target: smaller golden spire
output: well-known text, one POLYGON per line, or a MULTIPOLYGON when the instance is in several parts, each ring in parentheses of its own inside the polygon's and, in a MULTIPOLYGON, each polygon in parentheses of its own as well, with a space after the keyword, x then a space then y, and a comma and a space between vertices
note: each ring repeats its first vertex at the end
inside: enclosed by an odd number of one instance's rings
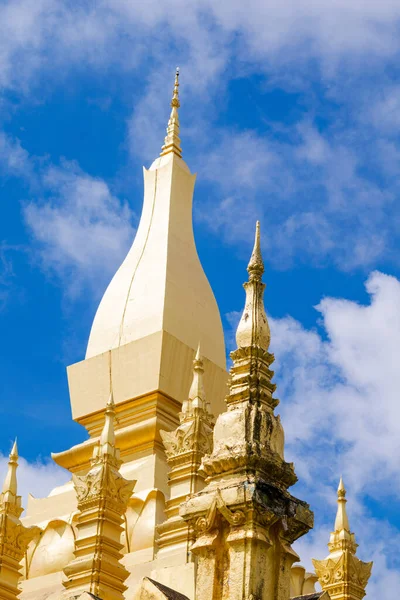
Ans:
POLYGON ((356 555, 357 545, 354 533, 351 533, 346 508, 346 490, 342 478, 340 478, 337 494, 338 507, 335 521, 334 530, 331 534, 328 545, 329 555, 323 560, 312 559, 316 574, 323 591, 327 591, 336 600, 362 600, 365 595, 365 589, 371 574, 372 562, 363 562, 356 555))
POLYGON ((115 406, 112 391, 106 406, 105 415, 105 421, 103 429, 101 435, 100 440, 100 444, 102 448, 109 449, 109 447, 114 448, 115 446, 114 417, 115 419, 115 406))
POLYGON ((166 135, 160 156, 164 156, 170 153, 173 153, 182 158, 182 151, 180 143, 179 132, 180 126, 179 121, 178 108, 180 107, 179 96, 179 66, 176 70, 173 94, 170 106, 171 106, 171 112, 167 128, 167 135, 166 135))
POLYGON ((189 393, 189 399, 191 406, 191 411, 196 408, 205 409, 205 396, 203 380, 204 370, 204 365, 201 357, 200 346, 200 342, 199 342, 195 358, 193 362, 193 378, 191 386, 189 393))
POLYGON ((262 276, 264 272, 264 265, 261 252, 260 239, 260 224, 258 220, 256 226, 255 239, 253 251, 247 268, 249 275, 249 281, 244 284, 246 295, 246 299, 244 311, 236 332, 236 340, 238 348, 244 347, 257 346, 267 351, 270 344, 270 330, 265 311, 263 297, 265 285, 262 281, 262 276))
MULTIPOLYGON (((11 494, 15 499, 17 496, 17 478, 16 473, 18 465, 18 455, 17 440, 15 439, 12 449, 9 455, 8 470, 3 484, 2 493, 5 495, 11 494)), ((9 497, 4 501, 10 501, 9 497)))
POLYGON ((115 406, 112 392, 111 391, 105 410, 105 419, 103 428, 98 442, 94 449, 93 453, 92 464, 96 464, 105 460, 108 460, 112 462, 118 467, 120 463, 119 456, 119 449, 116 448, 115 443, 115 433, 114 429, 115 415, 115 406))
POLYGON ((354 535, 350 530, 349 520, 348 519, 346 505, 347 502, 346 497, 346 490, 341 476, 337 492, 337 504, 338 502, 337 512, 335 520, 334 530, 331 534, 328 546, 331 551, 335 551, 339 548, 348 548, 353 553, 355 553, 357 546, 354 535))

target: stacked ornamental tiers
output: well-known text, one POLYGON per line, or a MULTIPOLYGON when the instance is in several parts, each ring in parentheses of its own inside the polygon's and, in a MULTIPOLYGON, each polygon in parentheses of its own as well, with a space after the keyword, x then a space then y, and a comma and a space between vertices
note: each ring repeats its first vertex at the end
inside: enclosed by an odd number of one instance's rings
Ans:
POLYGON ((228 409, 218 417, 214 429, 212 453, 203 458, 201 468, 207 484, 203 490, 191 496, 180 508, 180 516, 193 528, 195 540, 190 550, 197 558, 196 598, 203 600, 288 600, 290 593, 291 566, 299 558, 291 547, 292 542, 312 528, 313 516, 307 504, 291 496, 287 489, 297 481, 292 464, 284 461, 284 433, 279 417, 273 413, 278 401, 272 396, 276 386, 272 383, 273 371, 269 368, 275 357, 269 353, 270 331, 263 303, 264 286, 262 279, 264 267, 261 255, 259 227, 257 222, 255 245, 248 267, 249 281, 245 283, 246 303, 236 334, 238 349, 231 353, 232 362, 230 391, 226 399, 228 409))
MULTIPOLYGON (((78 476, 85 476, 90 469, 94 450, 104 423, 104 408, 112 392, 116 414, 115 428, 116 444, 121 453, 123 477, 136 480, 135 489, 127 504, 123 537, 124 563, 130 574, 127 584, 132 590, 141 578, 159 568, 177 564, 179 553, 172 552, 173 560, 169 562, 169 546, 164 546, 160 560, 156 560, 157 536, 166 537, 156 529, 165 519, 165 503, 173 497, 188 493, 184 483, 178 492, 175 483, 168 484, 169 467, 160 432, 177 429, 182 406, 187 401, 193 376, 193 363, 199 343, 201 344, 202 384, 214 415, 218 415, 223 408, 227 379, 224 337, 218 306, 199 259, 194 240, 192 218, 192 201, 195 179, 183 159, 179 136, 178 99, 179 77, 176 73, 166 138, 160 156, 144 174, 144 200, 141 218, 133 245, 108 287, 100 303, 92 327, 85 360, 67 368, 73 418, 86 427, 90 437, 87 441, 53 456, 56 463, 78 476)), ((74 485, 70 482, 43 499, 29 498, 25 523, 42 527, 42 533, 29 548, 24 585, 24 598, 36 598, 62 588, 63 569, 74 558, 74 542, 78 520, 78 507, 74 485)), ((191 580, 187 589, 193 590, 193 565, 188 565, 191 580)), ((164 580, 173 583, 177 568, 174 575, 164 573, 164 580)), ((169 503, 168 516, 172 515, 169 503)), ((181 565, 185 570, 186 559, 181 565)))

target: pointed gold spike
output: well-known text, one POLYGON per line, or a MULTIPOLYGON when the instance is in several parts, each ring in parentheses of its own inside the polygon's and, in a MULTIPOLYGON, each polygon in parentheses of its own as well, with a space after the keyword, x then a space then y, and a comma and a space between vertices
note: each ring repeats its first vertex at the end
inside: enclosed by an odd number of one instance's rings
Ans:
POLYGON ((18 452, 17 439, 16 437, 10 454, 10 458, 13 457, 14 457, 18 459, 18 452))
POLYGON ((16 473, 18 465, 18 458, 17 441, 15 440, 11 451, 9 455, 8 470, 4 482, 2 490, 3 494, 9 492, 15 497, 17 497, 17 478, 16 473))
POLYGON ((260 233, 260 222, 257 220, 256 225, 255 240, 253 250, 247 269, 250 276, 250 281, 253 278, 260 281, 262 276, 264 272, 264 265, 261 252, 260 233))
POLYGON ((347 502, 346 497, 346 492, 343 481, 341 476, 338 488, 338 506, 337 513, 335 521, 335 532, 339 532, 344 531, 350 533, 350 528, 347 514, 346 505, 347 502))
POLYGON ((102 449, 102 454, 109 453, 112 448, 115 449, 115 433, 114 428, 115 410, 115 406, 112 391, 106 406, 105 415, 105 420, 103 428, 100 439, 100 445, 102 449))
POLYGON ((193 362, 193 377, 191 387, 189 393, 189 404, 191 412, 195 408, 205 408, 205 396, 203 379, 204 371, 204 364, 201 356, 200 349, 200 342, 199 342, 195 358, 193 362))
POLYGON ((182 158, 182 151, 180 143, 179 132, 180 126, 179 121, 178 108, 180 107, 179 94, 179 67, 177 67, 175 77, 174 87, 171 102, 171 112, 167 128, 167 135, 166 135, 160 156, 164 156, 170 153, 173 153, 182 158))

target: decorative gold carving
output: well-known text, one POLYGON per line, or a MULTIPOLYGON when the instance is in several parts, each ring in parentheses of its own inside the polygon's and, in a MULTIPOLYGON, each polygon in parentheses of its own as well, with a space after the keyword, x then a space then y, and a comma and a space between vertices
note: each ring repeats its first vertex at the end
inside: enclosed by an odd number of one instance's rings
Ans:
POLYGON ((226 521, 233 526, 237 526, 242 524, 246 521, 245 513, 241 510, 235 510, 233 511, 228 508, 221 495, 221 491, 217 489, 213 500, 206 515, 197 519, 196 524, 196 531, 200 534, 210 531, 216 524, 216 519, 218 511, 226 521))
POLYGON ((132 493, 132 482, 126 480, 120 475, 113 472, 108 465, 104 464, 98 468, 94 468, 84 477, 73 475, 73 481, 77 495, 78 504, 82 509, 85 502, 90 502, 97 499, 104 489, 107 489, 107 501, 110 503, 116 503, 126 505, 132 493))
MULTIPOLYGON (((160 432, 168 459, 173 458, 188 452, 196 452, 200 457, 212 450, 213 417, 209 411, 205 397, 203 381, 204 369, 204 365, 200 353, 200 346, 199 344, 193 364, 193 376, 188 398, 182 405, 182 410, 180 414, 180 424, 176 430, 169 432, 162 430, 160 432)), ((192 457, 188 461, 193 462, 192 457)))

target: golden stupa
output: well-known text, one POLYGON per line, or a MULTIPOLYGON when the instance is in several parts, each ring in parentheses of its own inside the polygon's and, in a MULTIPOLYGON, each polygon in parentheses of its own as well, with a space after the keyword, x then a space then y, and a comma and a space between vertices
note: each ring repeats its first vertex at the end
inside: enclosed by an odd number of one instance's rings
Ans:
POLYGON ((269 325, 264 307, 263 261, 260 246, 260 226, 257 222, 254 248, 248 266, 245 306, 236 334, 237 348, 230 354, 233 365, 227 376, 223 329, 217 303, 199 260, 193 236, 192 201, 195 179, 183 159, 179 134, 179 74, 177 70, 171 105, 172 109, 161 154, 144 173, 144 199, 142 215, 133 245, 105 292, 93 322, 85 360, 67 368, 73 419, 87 428, 89 439, 53 457, 54 461, 72 474, 68 483, 53 490, 46 499, 29 497, 25 517, 17 491, 18 450, 14 443, 0 499, 0 600, 51 600, 79 598, 110 600, 146 600, 170 598, 176 600, 281 600, 292 598, 344 600, 362 600, 373 563, 363 563, 355 556, 356 544, 348 524, 344 486, 341 481, 338 493, 338 512, 326 559, 314 561, 315 573, 306 573, 291 545, 313 527, 313 515, 308 504, 292 496, 288 490, 297 480, 293 464, 284 460, 284 431, 276 407, 269 325), (318 581, 323 591, 314 591, 318 581))

